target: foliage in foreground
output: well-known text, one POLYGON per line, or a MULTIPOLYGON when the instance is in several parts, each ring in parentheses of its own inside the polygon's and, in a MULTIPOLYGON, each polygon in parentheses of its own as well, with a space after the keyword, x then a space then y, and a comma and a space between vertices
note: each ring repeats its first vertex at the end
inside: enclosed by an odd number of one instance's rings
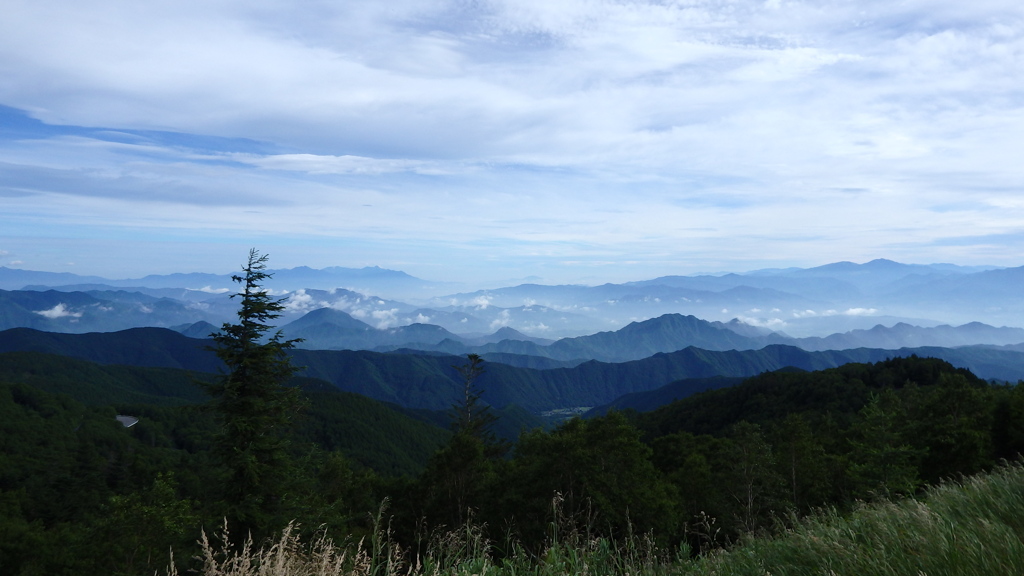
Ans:
POLYGON ((524 574, 540 576, 565 574, 620 575, 711 574, 725 576, 808 575, 999 575, 1024 574, 1024 467, 1017 463, 959 482, 949 482, 928 491, 923 499, 885 501, 862 506, 845 517, 825 510, 798 522, 774 538, 751 538, 726 551, 716 551, 691 560, 685 547, 671 553, 658 549, 646 535, 631 534, 617 542, 584 538, 574 531, 559 537, 555 526, 550 529, 547 551, 535 557, 521 552, 497 560, 492 546, 473 525, 434 537, 423 555, 401 549, 392 539, 380 515, 370 541, 335 543, 323 535, 308 545, 301 543, 293 526, 286 527, 278 541, 256 549, 251 542, 239 549, 211 543, 204 534, 200 558, 203 576, 425 576, 445 574, 509 576, 524 574))

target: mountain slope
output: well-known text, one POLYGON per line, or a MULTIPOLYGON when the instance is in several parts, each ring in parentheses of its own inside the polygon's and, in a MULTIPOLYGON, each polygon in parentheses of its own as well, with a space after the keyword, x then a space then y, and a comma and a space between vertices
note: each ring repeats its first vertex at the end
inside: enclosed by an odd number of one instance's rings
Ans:
MULTIPOLYGON (((745 377, 790 366, 806 370, 819 370, 853 362, 875 362, 893 357, 914 355, 941 358, 957 366, 967 368, 982 377, 1014 381, 1024 377, 1024 351, 994 347, 875 349, 809 352, 792 346, 772 345, 753 351, 711 351, 692 347, 625 363, 585 362, 574 367, 540 370, 489 362, 479 382, 485 401, 497 407, 516 404, 536 413, 557 408, 603 405, 629 393, 656 389, 675 380, 718 376, 745 377)), ((300 375, 326 380, 338 388, 407 407, 446 410, 457 401, 463 387, 454 366, 463 364, 464 356, 422 355, 353 351, 292 350, 295 365, 303 367, 300 375)), ((21 329, 0 333, 0 350, 28 350, 64 354, 98 362, 173 367, 202 372, 215 372, 219 360, 205 348, 206 341, 190 339, 167 329, 137 329, 111 334, 54 334, 21 329)))
MULTIPOLYGON (((422 469, 430 455, 446 441, 449 433, 421 418, 413 418, 403 410, 360 395, 341 391, 326 382, 299 378, 294 383, 301 386, 308 401, 308 409, 296 420, 298 439, 317 443, 324 450, 339 450, 347 456, 362 464, 391 475, 412 474, 422 469)), ((89 406, 120 406, 130 414, 141 417, 140 430, 148 429, 151 420, 168 417, 165 409, 205 403, 210 398, 196 380, 211 376, 177 369, 98 364, 79 359, 38 352, 0 352, 0 389, 9 385, 26 385, 49 394, 58 394, 89 406)), ((202 420, 206 428, 213 429, 212 413, 192 410, 193 417, 202 420)))
POLYGON ((187 371, 173 369, 115 365, 101 365, 80 359, 39 352, 1 352, 0 357, 0 382, 16 382, 29 385, 53 394, 64 394, 88 405, 131 404, 147 404, 165 406, 175 406, 205 402, 208 396, 187 371))
POLYGON ((681 399, 706 391, 735 386, 744 381, 743 377, 732 377, 717 376, 708 378, 695 378, 678 380, 653 390, 627 394, 618 398, 612 402, 592 409, 586 412, 583 417, 588 418, 602 416, 611 411, 633 410, 639 412, 648 412, 681 399))
POLYGON ((695 317, 676 314, 667 314, 650 320, 631 323, 618 331, 597 333, 593 335, 558 340, 546 348, 547 354, 554 359, 567 360, 578 358, 592 358, 612 362, 645 358, 661 352, 673 352, 690 346, 711 350, 750 349, 761 347, 758 340, 742 336, 730 330, 718 327, 695 317))
POLYGON ((73 334, 46 332, 25 328, 17 328, 0 332, 0 352, 13 351, 34 351, 72 357, 102 364, 118 364, 134 366, 176 368, 205 373, 217 373, 223 365, 213 352, 205 349, 212 341, 189 338, 169 329, 159 328, 136 328, 115 332, 102 332, 82 334, 73 334))

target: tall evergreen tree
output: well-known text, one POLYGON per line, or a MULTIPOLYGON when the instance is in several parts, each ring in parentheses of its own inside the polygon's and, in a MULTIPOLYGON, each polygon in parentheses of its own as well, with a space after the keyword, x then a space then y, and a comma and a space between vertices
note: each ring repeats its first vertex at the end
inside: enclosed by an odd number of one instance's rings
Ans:
POLYGON ((484 373, 483 359, 478 354, 468 354, 466 364, 453 366, 462 378, 463 384, 463 392, 458 402, 452 406, 452 430, 457 434, 466 434, 490 444, 496 443, 491 428, 497 419, 490 411, 490 406, 482 403, 481 398, 483 391, 478 388, 476 384, 477 379, 484 373))
POLYGON ((225 467, 224 500, 227 506, 226 515, 234 526, 233 532, 243 538, 249 533, 258 539, 274 528, 273 523, 281 520, 291 465, 288 457, 286 432, 301 404, 297 389, 284 386, 296 370, 286 352, 298 340, 283 340, 280 330, 268 338, 269 322, 279 316, 284 307, 281 299, 274 299, 261 284, 273 275, 265 272, 268 256, 251 249, 242 275, 233 275, 233 280, 243 285, 242 291, 231 296, 240 298, 237 323, 224 323, 219 333, 212 334, 216 344, 213 349, 228 369, 207 389, 213 398, 212 409, 219 415, 221 427, 215 442, 215 449, 225 467))
POLYGON ((453 526, 461 526, 479 509, 484 492, 494 470, 493 460, 507 451, 507 444, 498 441, 491 429, 497 418, 481 400, 482 392, 475 383, 484 371, 483 360, 478 354, 468 354, 466 364, 452 366, 462 378, 463 389, 458 401, 453 404, 450 412, 453 435, 447 445, 432 456, 422 477, 422 484, 425 494, 423 501, 424 511, 432 523, 453 526))

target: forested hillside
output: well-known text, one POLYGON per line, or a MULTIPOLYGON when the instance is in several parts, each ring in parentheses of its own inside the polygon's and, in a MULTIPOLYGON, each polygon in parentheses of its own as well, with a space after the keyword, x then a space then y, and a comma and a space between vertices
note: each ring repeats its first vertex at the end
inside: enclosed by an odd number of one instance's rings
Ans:
MULTIPOLYGON (((326 522, 333 534, 361 534, 385 497, 394 541, 413 548, 432 532, 472 519, 491 541, 537 551, 548 543, 550 522, 612 540, 649 530, 661 547, 685 542, 694 552, 725 544, 753 531, 768 530, 789 513, 803 514, 819 506, 848 507, 884 495, 912 494, 942 479, 986 470, 1024 450, 1024 393, 1015 386, 991 384, 939 360, 911 357, 810 372, 788 370, 761 374, 733 386, 699 393, 646 414, 615 413, 589 420, 571 420, 550 431, 533 428, 508 445, 494 436, 455 436, 422 420, 451 423, 445 416, 414 414, 412 419, 363 396, 341 393, 323 380, 299 380, 307 405, 292 429, 287 514, 311 529, 326 522)), ((178 370, 99 365, 36 353, 7 353, 0 356, 0 441, 4 445, 0 478, 0 564, 5 574, 150 573, 166 564, 169 545, 184 568, 200 526, 215 526, 221 513, 216 489, 220 472, 209 446, 217 426, 189 376, 178 370), (140 417, 139 423, 127 429, 113 418, 119 413, 140 417)))

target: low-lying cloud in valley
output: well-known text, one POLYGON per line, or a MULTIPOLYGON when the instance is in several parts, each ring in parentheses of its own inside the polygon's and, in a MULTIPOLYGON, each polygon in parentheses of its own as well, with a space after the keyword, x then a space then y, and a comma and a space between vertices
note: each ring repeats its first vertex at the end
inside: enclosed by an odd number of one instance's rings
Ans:
POLYGON ((81 318, 83 314, 82 312, 70 310, 64 303, 59 303, 53 307, 54 308, 34 312, 46 318, 53 320, 64 318, 81 318))

